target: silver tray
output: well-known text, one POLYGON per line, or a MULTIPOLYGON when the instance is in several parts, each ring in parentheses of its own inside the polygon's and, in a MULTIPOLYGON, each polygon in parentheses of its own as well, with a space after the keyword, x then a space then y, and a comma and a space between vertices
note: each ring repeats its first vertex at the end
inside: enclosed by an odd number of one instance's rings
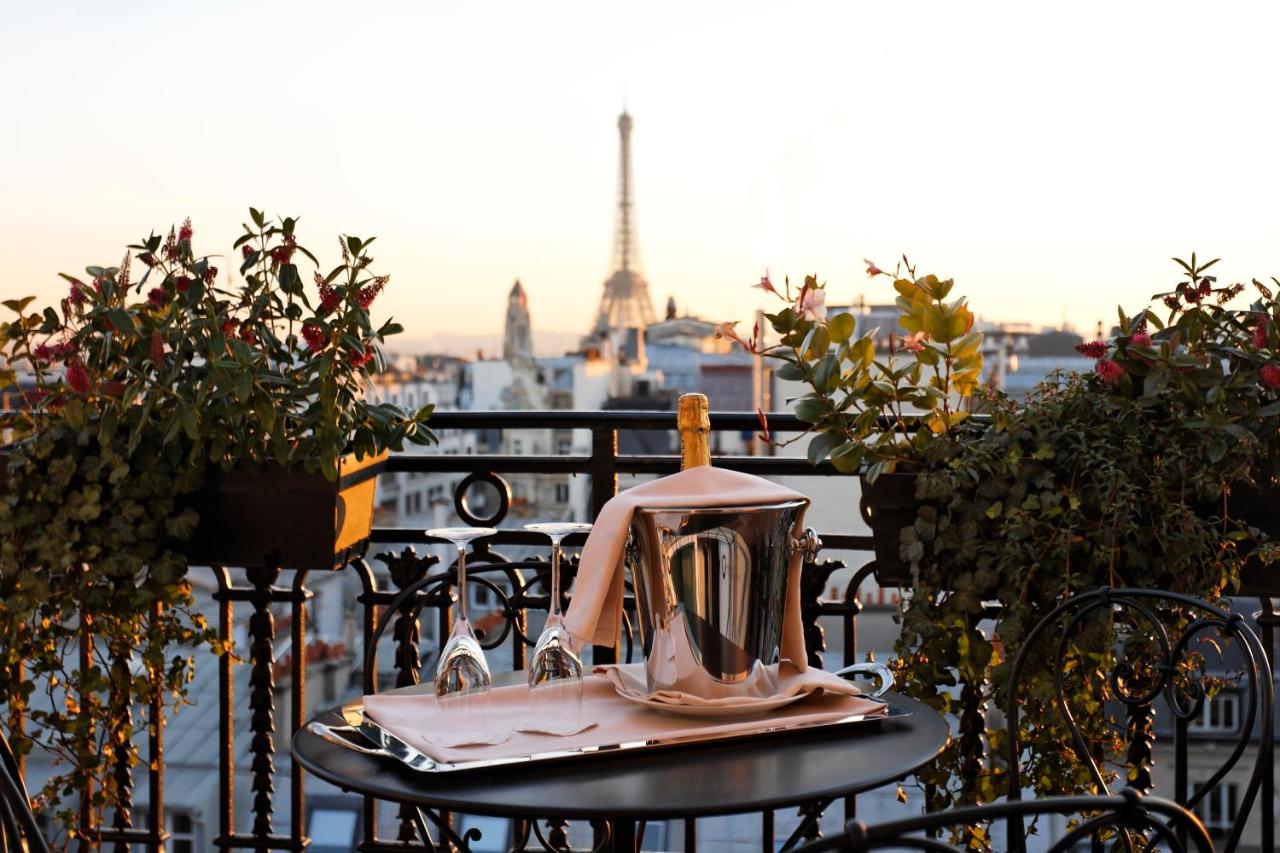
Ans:
POLYGON ((747 732, 739 731, 626 741, 614 744, 545 751, 532 754, 454 762, 436 761, 382 728, 364 716, 362 702, 354 702, 340 708, 344 724, 332 725, 316 720, 309 722, 307 728, 325 741, 366 754, 396 760, 413 770, 428 773, 442 773, 488 769, 510 765, 557 762, 628 753, 641 753, 686 745, 750 739, 765 735, 805 730, 853 728, 911 716, 911 712, 889 702, 884 713, 852 715, 829 721, 788 723, 784 721, 775 726, 747 732))

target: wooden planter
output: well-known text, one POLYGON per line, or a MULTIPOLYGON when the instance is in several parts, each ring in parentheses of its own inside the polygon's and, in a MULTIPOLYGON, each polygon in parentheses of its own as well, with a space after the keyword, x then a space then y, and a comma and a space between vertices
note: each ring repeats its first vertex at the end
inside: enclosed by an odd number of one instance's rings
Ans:
POLYGON ((900 534, 903 529, 913 525, 919 512, 916 497, 916 474, 890 473, 880 475, 874 483, 869 483, 865 477, 861 479, 863 516, 871 526, 875 556, 874 578, 882 586, 909 586, 911 582, 911 565, 900 557, 900 534))
POLYGON ((189 505, 200 515, 200 521, 194 535, 180 548, 193 565, 255 566, 270 565, 282 568, 327 570, 340 567, 361 554, 371 531, 377 475, 384 469, 387 454, 358 460, 352 453, 339 460, 339 479, 331 483, 322 474, 289 470, 276 465, 241 465, 229 471, 213 468, 203 491, 191 497, 189 505))

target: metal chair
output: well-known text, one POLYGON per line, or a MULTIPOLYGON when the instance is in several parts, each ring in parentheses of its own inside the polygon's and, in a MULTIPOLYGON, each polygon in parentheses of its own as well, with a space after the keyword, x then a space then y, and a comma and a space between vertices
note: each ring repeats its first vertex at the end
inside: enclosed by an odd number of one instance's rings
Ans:
POLYGON ((1048 848, 1048 853, 1067 853, 1100 832, 1108 830, 1141 834, 1149 842, 1140 846, 1129 846, 1130 850, 1167 850, 1171 853, 1211 853, 1215 849, 1209 834, 1199 820, 1183 807, 1162 798, 1146 797, 1131 789, 1125 789, 1121 794, 1102 797, 1065 797, 1026 801, 1014 801, 954 809, 871 826, 855 820, 847 823, 842 834, 821 838, 796 849, 793 853, 860 853, 879 850, 919 850, 934 853, 965 853, 971 848, 953 845, 921 833, 935 833, 945 828, 971 826, 1002 819, 1021 822, 1028 817, 1056 814, 1085 816, 1078 825, 1048 848))
POLYGON ((6 853, 48 853, 48 847, 31 809, 30 798, 20 772, 19 764, 6 737, 0 731, 0 845, 6 853))
MULTIPOLYGON (((1071 596, 1042 618, 1025 637, 1012 666, 1007 713, 1009 794, 1004 802, 947 810, 870 827, 852 820, 842 834, 797 848, 801 851, 912 849, 931 851, 961 851, 931 836, 947 827, 970 827, 1003 820, 1007 827, 1007 849, 1025 851, 1025 819, 1041 814, 1080 815, 1080 822, 1049 849, 1062 852, 1109 830, 1126 837, 1121 849, 1148 850, 1162 844, 1174 851, 1215 850, 1210 834, 1193 812, 1242 760, 1256 732, 1257 755, 1222 850, 1237 850, 1250 813, 1259 800, 1269 798, 1274 756, 1274 682, 1265 647, 1241 615, 1189 596, 1156 590, 1103 588, 1071 596), (1116 660, 1109 672, 1078 670, 1106 688, 1113 701, 1124 707, 1129 720, 1153 721, 1155 700, 1162 696, 1175 725, 1175 745, 1185 762, 1188 724, 1202 714, 1209 694, 1206 677, 1188 661, 1211 640, 1235 650, 1231 668, 1242 672, 1245 700, 1238 733, 1220 765, 1198 789, 1188 792, 1185 764, 1178 776, 1172 800, 1146 796, 1146 791, 1127 786, 1113 793, 1090 743, 1070 708, 1065 684, 1068 660, 1085 632, 1094 629, 1087 641, 1112 642, 1116 660), (1069 730, 1076 759, 1089 770, 1097 795, 1022 801, 1021 745, 1018 736, 1021 689, 1033 660, 1038 673, 1052 672, 1054 708, 1069 730), (1135 832, 1148 840, 1137 844, 1135 832)), ((1262 804, 1261 850, 1275 850, 1272 808, 1269 802, 1262 804)), ((1149 731, 1138 731, 1134 738, 1148 738, 1149 731)))

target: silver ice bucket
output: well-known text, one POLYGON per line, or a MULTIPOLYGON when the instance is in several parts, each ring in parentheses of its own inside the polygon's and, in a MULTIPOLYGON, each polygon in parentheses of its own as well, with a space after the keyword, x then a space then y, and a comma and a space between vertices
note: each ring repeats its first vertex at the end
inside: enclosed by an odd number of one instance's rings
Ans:
POLYGON ((706 698, 771 696, 777 691, 789 563, 796 550, 817 545, 810 531, 800 535, 795 523, 809 501, 800 499, 753 507, 636 509, 628 547, 649 691, 676 690, 706 698))

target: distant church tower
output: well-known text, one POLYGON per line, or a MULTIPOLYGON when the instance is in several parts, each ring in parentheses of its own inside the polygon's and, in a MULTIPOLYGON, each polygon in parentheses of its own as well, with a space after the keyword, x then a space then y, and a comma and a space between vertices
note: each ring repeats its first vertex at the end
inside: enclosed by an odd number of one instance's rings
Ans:
POLYGON ((526 293, 518 279, 510 291, 505 324, 503 347, 503 360, 510 362, 533 362, 531 323, 526 293))
POLYGON ((584 340, 584 344, 601 343, 611 330, 642 329, 654 323, 656 319, 647 284, 639 269, 635 229, 630 150, 631 117, 624 110, 618 121, 620 142, 619 184, 613 262, 614 271, 605 282, 605 289, 593 328, 584 340))

